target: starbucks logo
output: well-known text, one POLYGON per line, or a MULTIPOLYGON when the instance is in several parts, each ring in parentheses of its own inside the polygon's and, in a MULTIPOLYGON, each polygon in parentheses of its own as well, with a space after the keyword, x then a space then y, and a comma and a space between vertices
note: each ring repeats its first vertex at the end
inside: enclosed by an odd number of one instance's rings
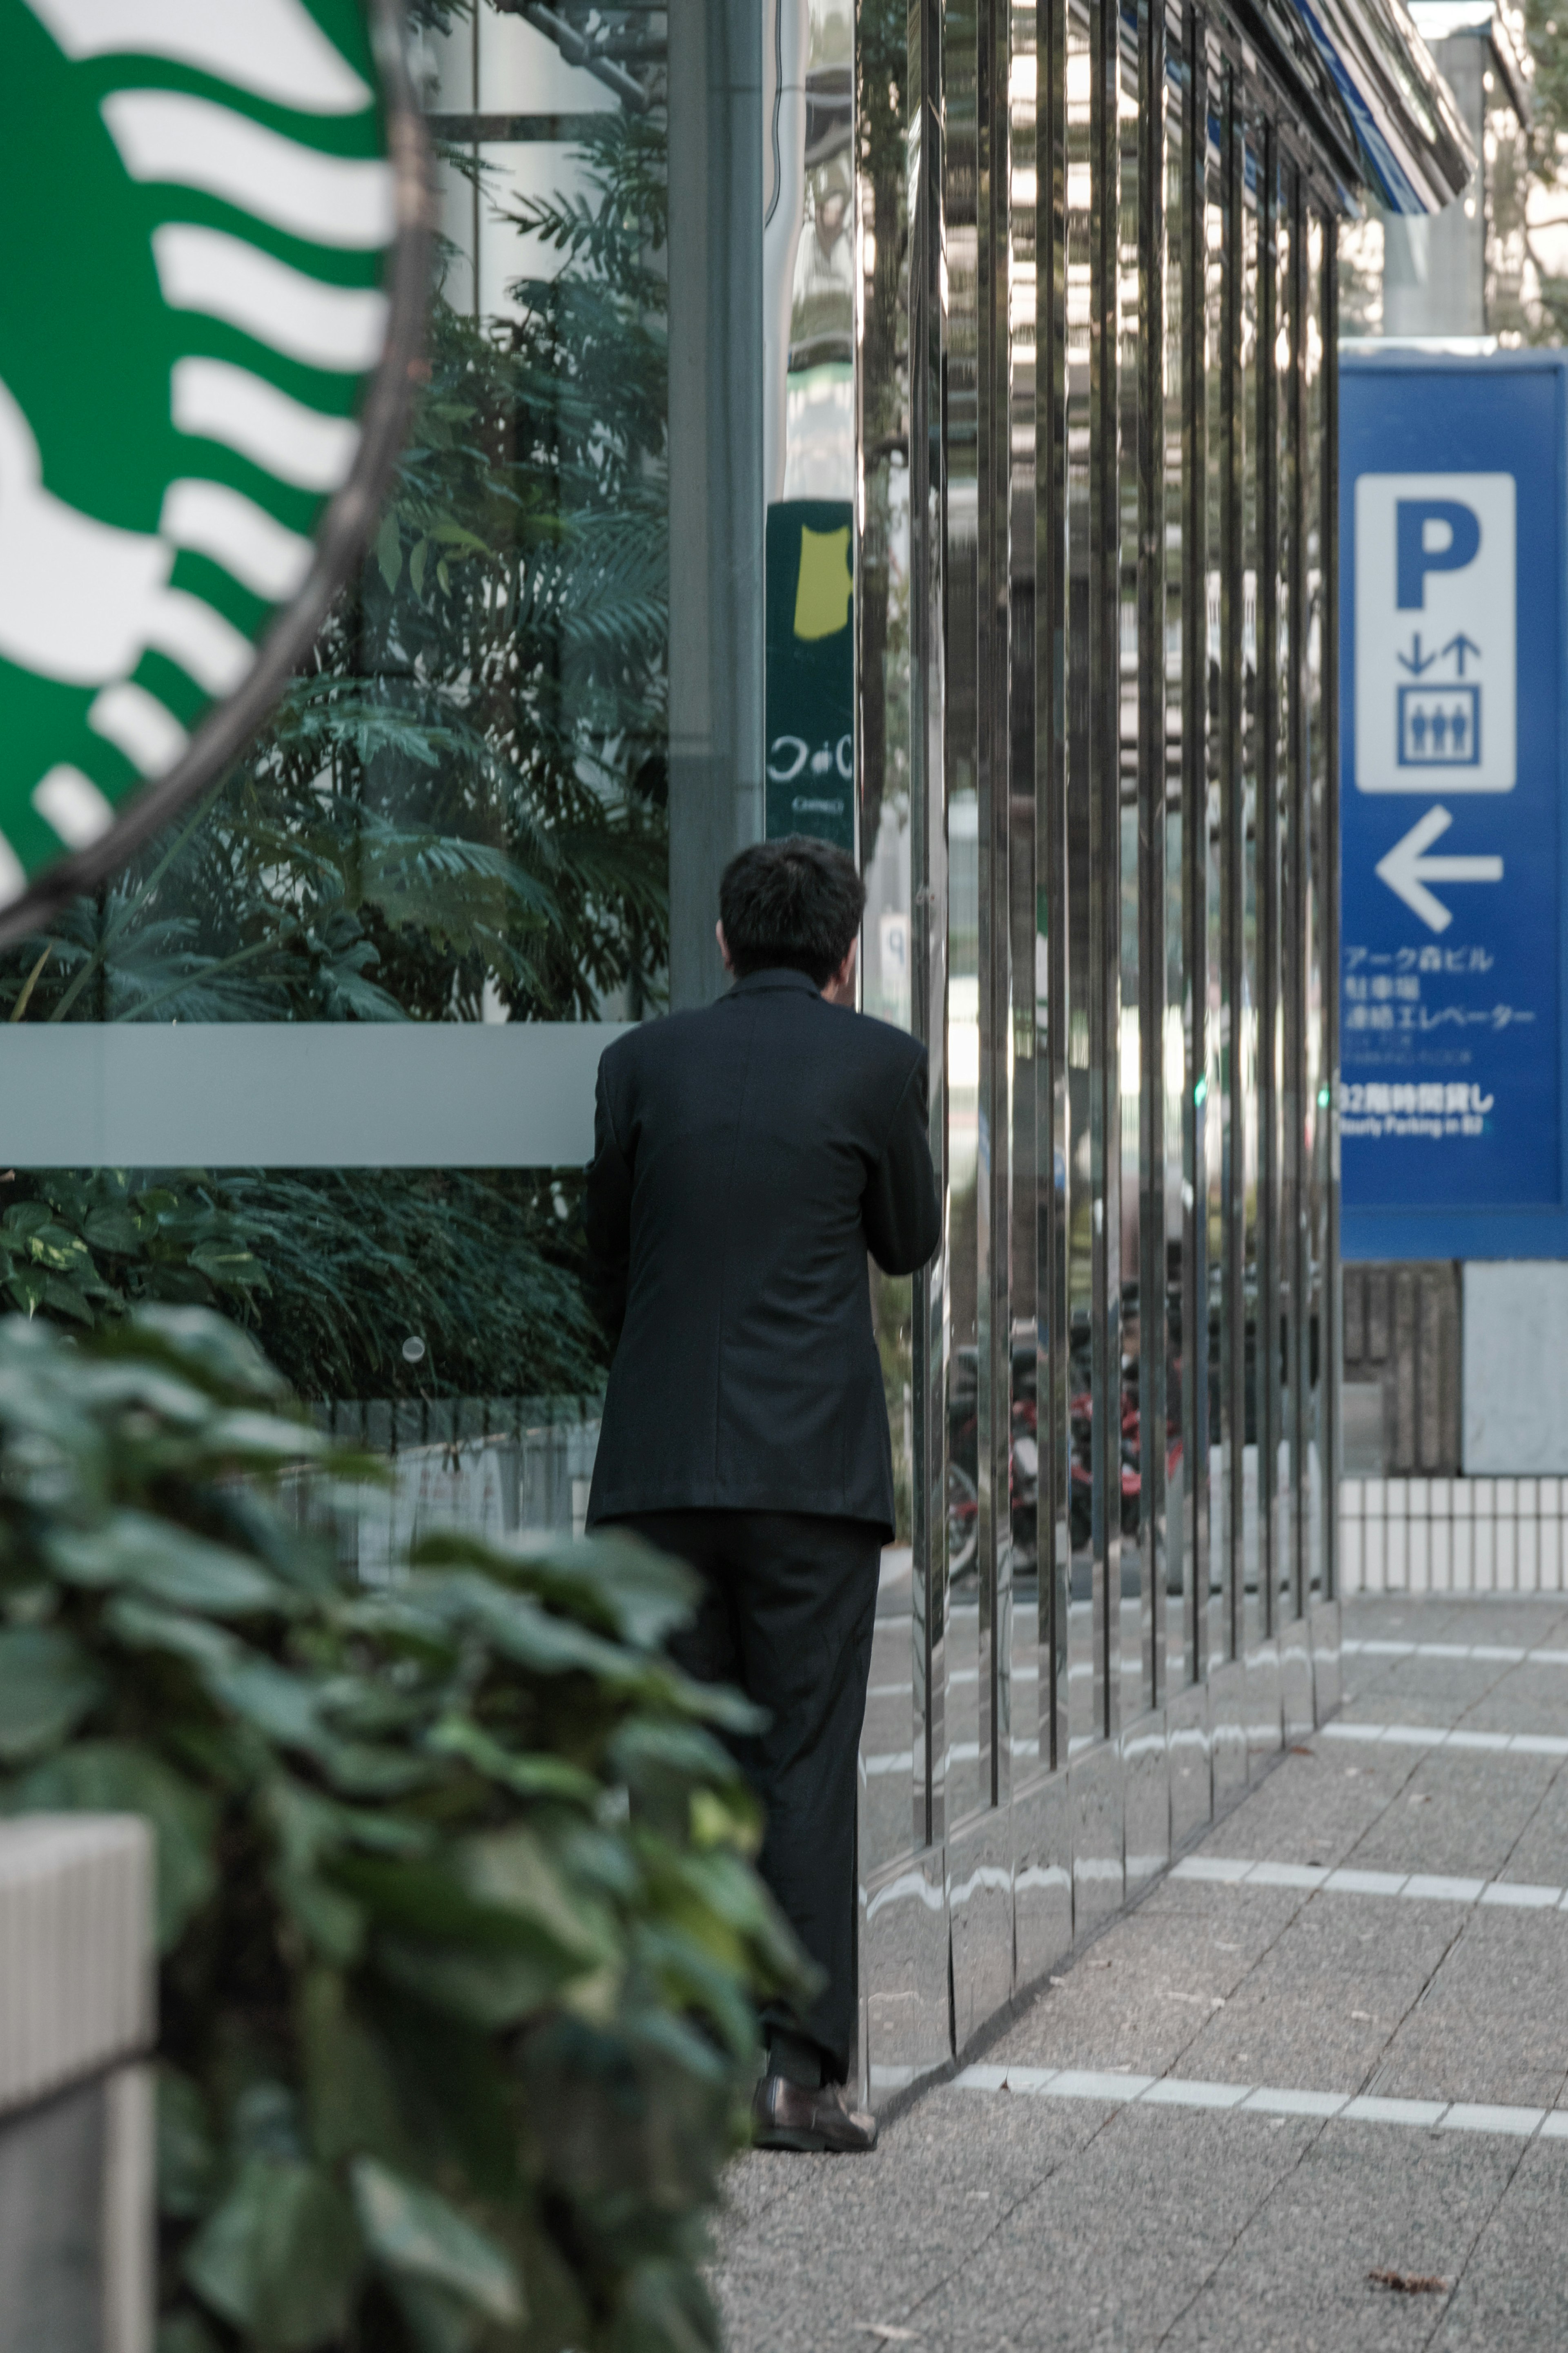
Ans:
POLYGON ((15 934, 47 903, 96 879, 232 759, 277 698, 365 538, 396 450, 420 323, 426 265, 421 136, 401 69, 395 0, 0 0, 0 929, 15 934))

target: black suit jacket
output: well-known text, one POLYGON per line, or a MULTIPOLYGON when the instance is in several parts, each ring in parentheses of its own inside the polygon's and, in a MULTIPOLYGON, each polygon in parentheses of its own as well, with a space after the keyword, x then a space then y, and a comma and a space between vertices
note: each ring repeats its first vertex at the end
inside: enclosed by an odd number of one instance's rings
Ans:
POLYGON ((586 1225, 599 1313, 617 1335, 587 1517, 591 1524, 637 1512, 700 1508, 801 1512, 861 1519, 894 1531, 889 1428, 870 1310, 868 1250, 889 1274, 910 1274, 930 1259, 941 1236, 941 1214, 928 1145, 926 1052, 909 1034, 826 1001, 806 976, 784 968, 750 976, 709 1008, 647 1022, 607 1049, 598 1067, 595 1158, 587 1175, 586 1225))

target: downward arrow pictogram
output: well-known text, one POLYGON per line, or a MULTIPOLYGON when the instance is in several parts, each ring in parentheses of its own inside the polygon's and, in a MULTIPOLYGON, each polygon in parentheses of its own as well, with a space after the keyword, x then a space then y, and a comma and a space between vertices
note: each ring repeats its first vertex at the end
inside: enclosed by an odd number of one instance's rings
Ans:
POLYGON ((1451 913, 1425 885, 1428 882, 1499 882, 1504 874, 1501 857, 1484 855, 1428 858, 1423 854, 1454 822, 1448 810, 1436 805, 1378 862, 1374 870, 1379 878, 1432 930, 1441 934, 1452 922, 1451 913))

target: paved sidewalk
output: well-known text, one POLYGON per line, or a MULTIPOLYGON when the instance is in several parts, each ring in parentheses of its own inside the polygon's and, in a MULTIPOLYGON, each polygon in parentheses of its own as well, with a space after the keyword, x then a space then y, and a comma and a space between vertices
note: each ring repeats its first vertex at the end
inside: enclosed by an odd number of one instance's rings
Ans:
POLYGON ((814 2353, 829 2345, 1035 2353, 1035 2348, 1234 2348, 1234 2353, 1344 2353, 1429 2346, 1443 2353, 1552 2353, 1568 2343, 1568 1615, 1559 1601, 1383 1601, 1346 1605, 1345 1705, 1340 1718, 1284 1761, 1141 1904, 1082 1952, 963 2077, 921 2098, 867 2159, 752 2155, 732 2168, 717 2275, 732 2353, 814 2353), (1380 2285, 1376 2272, 1428 2286, 1380 2285))

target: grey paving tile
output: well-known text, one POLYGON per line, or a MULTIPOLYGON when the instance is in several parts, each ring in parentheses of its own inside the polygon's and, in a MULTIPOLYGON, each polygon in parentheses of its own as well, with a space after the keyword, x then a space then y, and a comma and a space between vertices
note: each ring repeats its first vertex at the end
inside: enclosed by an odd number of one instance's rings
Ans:
POLYGON ((1194 1851, 1295 1862, 1339 1862, 1364 1833, 1409 1776, 1411 1755, 1346 1757, 1323 1744, 1302 1754, 1289 1753, 1243 1803, 1206 1833, 1194 1851))
POLYGON ((1387 2094, 1545 2106, 1555 2105, 1568 2076, 1568 1921, 1548 1913, 1482 1908, 1468 1914, 1418 2004, 1398 2026, 1373 2088, 1387 2094))
POLYGON ((1479 1754, 1455 1749, 1424 1753, 1413 1751, 1410 1773, 1346 1859, 1356 1868, 1492 1877, 1508 1868, 1516 1847, 1552 1789, 1557 1771, 1553 1759, 1511 1754, 1479 1754))
POLYGON ((1002 2219, 1039 2190, 1063 2163, 1100 2128, 1109 2112, 1098 2106, 938 2091, 889 2128, 876 2153, 853 2158, 752 2155, 732 2168, 726 2183, 733 2206, 753 2194, 746 2177, 763 2168, 789 2172, 797 2185, 722 2235, 715 2279, 729 2353, 816 2353, 826 2344, 876 2346, 864 2323, 902 2324, 912 2305, 937 2289, 994 2236, 1002 2219))
POLYGON ((1389 1721, 1457 1723, 1468 1711, 1503 1684, 1510 1672, 1506 1665, 1497 1662, 1418 1657, 1385 1662, 1385 1672, 1358 1695, 1369 1715, 1381 1712, 1389 1721))
POLYGON ((1469 1639, 1453 1627, 1466 1619, 1466 1604, 1437 1599, 1415 1599, 1404 1596, 1354 1597, 1342 1606, 1342 1631, 1347 1640, 1458 1641, 1469 1639))
POLYGON ((1135 2109, 1121 2113, 1052 2179, 1011 2214, 994 2239, 909 2314, 921 2347, 974 2353, 1069 2353, 1083 2348, 1152 2348, 1278 2182, 1293 2167, 1311 2128, 1255 2120, 1238 2130, 1219 2118, 1186 2112, 1142 2115, 1135 2109))
POLYGON ((1231 1998, 1262 1953, 1288 1923, 1295 1898, 1286 1892, 1261 1890, 1251 1904, 1224 1901, 1237 1891, 1203 1890, 1218 1901, 1185 1915, 1146 1917, 1142 1910, 1101 1936, 985 2052, 986 2063, 1080 2067, 1128 2066, 1137 2072, 1159 2073, 1174 2064, 1220 2004, 1231 1998))
POLYGON ((1540 2143, 1528 2147, 1481 2234, 1433 2343, 1433 2353, 1550 2353, 1568 2337, 1568 2236, 1562 2225, 1568 2197, 1568 2144, 1540 2143))
MULTIPOLYGON (((973 2353, 1349 2353, 1436 2344, 1440 2353, 1552 2353, 1568 2339, 1568 2144, 1167 2108, 1151 2110, 949 2089, 928 2093, 866 2160, 750 2157, 731 2168, 713 2266, 731 2353, 813 2353, 825 2345, 877 2347, 873 2325, 910 2331, 910 2345, 973 2353), (1461 2279, 1452 2303, 1373 2289, 1366 2274, 1384 2266, 1461 2279)), ((1568 1915, 1168 1880, 1079 1956, 985 2054, 994 2063, 1095 2066, 1311 2089, 1568 2106, 1568 1915)), ((1568 1772, 1556 1760, 1315 1740, 1305 1756, 1289 1755, 1204 1839, 1198 1852, 1568 1885, 1568 1772)), ((1352 1721, 1457 1722, 1489 1729, 1568 1729, 1568 1669, 1366 1657, 1345 1661, 1352 1721)), ((1351 1638, 1568 1647, 1564 1600, 1422 1603, 1391 1597, 1346 1608, 1351 1638)), ((901 1695, 878 1705, 870 1731, 891 1745, 908 1710, 901 1695)))
POLYGON ((1507 1876, 1537 1883, 1559 1883, 1568 1886, 1568 1776, 1560 1774, 1546 1787, 1511 1848, 1504 1873, 1507 1876))
MULTIPOLYGON (((1548 1643, 1568 1622, 1563 1596, 1500 1595, 1464 1597, 1427 1604, 1418 1600, 1408 1604, 1410 1640, 1530 1646, 1548 1643), (1434 1630, 1440 1618, 1441 1631, 1434 1630)), ((1352 1601, 1345 1610, 1345 1631, 1359 1631, 1359 1602, 1352 1601)))
POLYGON ((1399 2024, 1421 1996, 1460 1924, 1447 1908, 1318 1894, 1184 2052, 1178 2071, 1196 2077, 1340 2092, 1360 2090, 1381 2062, 1399 2024))
MULTIPOLYGON (((1487 1730, 1515 1734, 1539 1734, 1560 1738, 1568 1734, 1568 1707, 1561 1703, 1568 1698, 1568 1692, 1559 1695, 1559 1704, 1553 1708, 1526 1694, 1514 1693, 1506 1683, 1488 1694, 1464 1713, 1460 1722, 1464 1730, 1487 1730)), ((1560 1768, 1563 1759, 1555 1759, 1560 1768)))
POLYGON ((1506 1671, 1496 1688, 1498 1694, 1539 1713, 1545 1728, 1560 1730, 1568 1725, 1568 1665, 1525 1662, 1506 1671))
POLYGON ((1424 2346, 1447 2306, 1447 2297, 1394 2294, 1371 2283, 1372 2271, 1393 2269, 1415 2276, 1458 2277, 1520 2156, 1518 2146, 1392 2130, 1376 2133, 1352 2125, 1328 2125, 1260 2207, 1166 2340, 1170 2353, 1354 2353, 1424 2346))
MULTIPOLYGON (((1335 1721, 1342 1725, 1396 1722, 1445 1731, 1457 1722, 1463 1711, 1463 1704, 1444 1696, 1434 1697, 1390 1690, 1385 1680, 1382 1680, 1345 1702, 1335 1721)), ((1325 1746, 1332 1749, 1335 1744, 1331 1737, 1325 1746)))

